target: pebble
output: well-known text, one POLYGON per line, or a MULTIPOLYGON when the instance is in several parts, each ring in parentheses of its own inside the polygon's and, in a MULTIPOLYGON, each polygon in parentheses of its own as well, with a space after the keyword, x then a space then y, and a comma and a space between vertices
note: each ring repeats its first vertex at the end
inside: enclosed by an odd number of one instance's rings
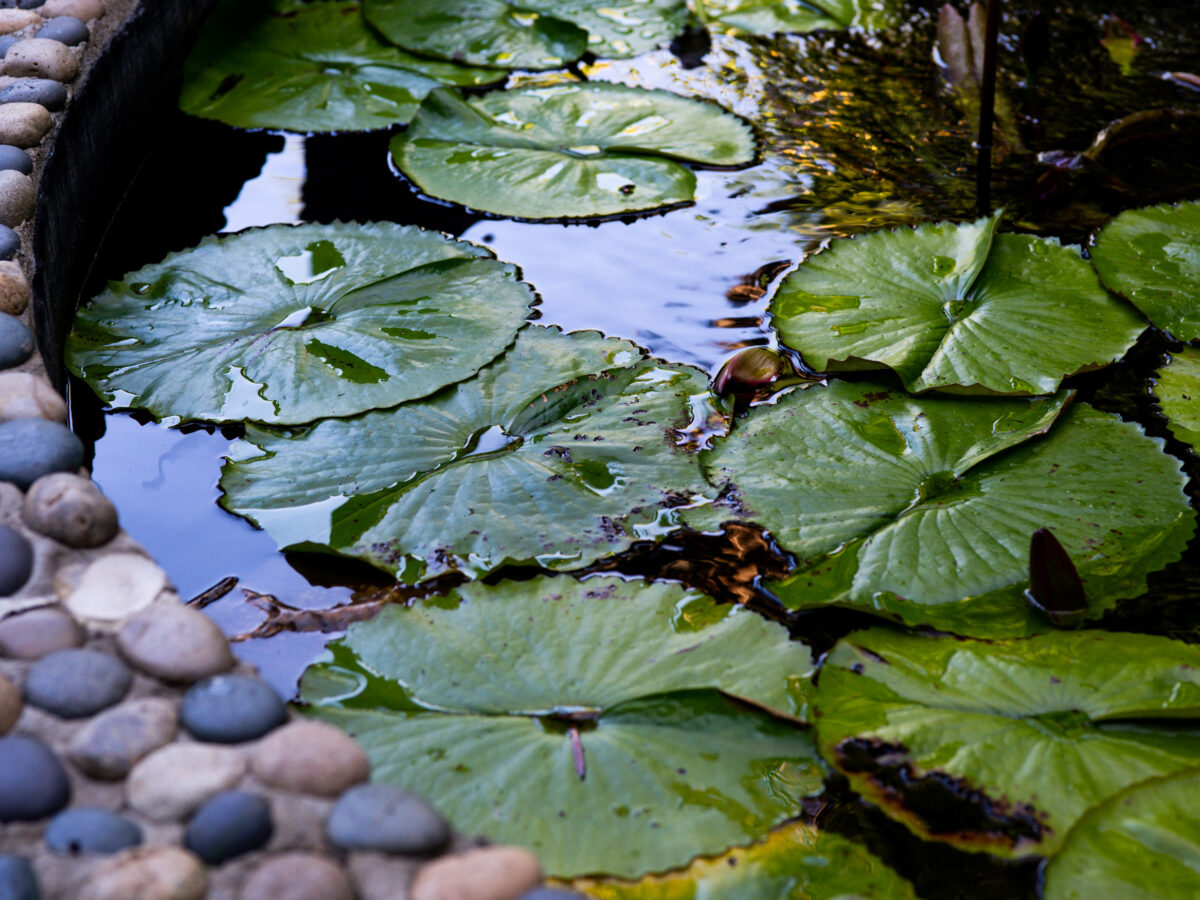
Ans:
POLYGON ((23 491, 39 478, 52 472, 77 470, 83 463, 84 450, 81 440, 62 424, 39 418, 24 418, 0 423, 0 481, 10 481, 23 491))
POLYGON ((32 484, 23 501, 22 519, 29 528, 68 546, 90 548, 103 545, 116 536, 119 527, 117 513, 114 506, 91 479, 73 473, 61 472, 44 476, 32 484))
MULTIPOLYGON (((0 170, 0 223, 12 227, 19 225, 32 214, 36 197, 36 193, 31 177, 14 170, 0 170)), ((5 95, 16 85, 0 90, 0 105, 19 100, 23 102, 29 98, 19 98, 5 99, 5 95)))
MULTIPOLYGON (((16 232, 8 226, 0 225, 0 261, 10 261, 20 248, 20 239, 16 232)), ((0 140, 5 138, 3 113, 0 112, 0 140)), ((0 111, 4 110, 6 105, 0 105, 0 111)))
POLYGON ((395 786, 383 784, 367 784, 353 787, 343 793, 334 806, 326 823, 326 831, 331 842, 340 848, 351 850, 377 850, 389 853, 409 855, 435 855, 445 849, 451 838, 451 831, 445 820, 431 807, 416 795, 395 786))
POLYGON ((64 602, 67 608, 79 618, 102 622, 115 622, 123 620, 149 606, 167 586, 166 576, 162 569, 146 557, 133 553, 112 553, 95 560, 84 571, 64 602))
POLYGON ((274 829, 268 802, 262 797, 248 792, 235 790, 219 794, 202 805, 188 824, 184 836, 184 845, 208 864, 216 865, 260 848, 269 841, 274 829))
POLYGON ((409 896, 410 900, 518 900, 523 894, 537 886, 543 877, 537 857, 526 849, 512 846, 491 846, 440 858, 421 868, 413 882, 409 896))
POLYGON ((556 888, 540 887, 522 895, 520 900, 586 900, 585 895, 572 891, 556 888))
MULTIPOLYGON (((67 411, 64 399, 45 379, 28 372, 0 372, 0 423, 22 419, 41 419, 61 423, 66 423, 67 411)), ((9 173, 0 172, 0 178, 9 173)))
POLYGON ((87 25, 79 18, 69 15, 62 15, 52 19, 38 31, 36 36, 40 38, 54 40, 69 46, 75 46, 88 40, 90 36, 87 25))
POLYGON ((20 320, 11 315, 0 313, 0 369, 6 369, 19 365, 29 359, 34 350, 34 335, 20 320))
POLYGON ((8 50, 3 60, 3 74, 15 77, 33 77, 51 79, 57 81, 69 81, 75 78, 79 69, 78 61, 70 49, 58 41, 44 38, 31 38, 20 42, 8 50))
POLYGON ((137 847, 123 852, 106 860, 90 872, 75 900, 204 900, 207 890, 207 875, 204 864, 192 854, 178 847, 137 847))
POLYGON ((6 35, 0 36, 0 59, 2 59, 9 49, 14 45, 19 42, 21 38, 15 35, 8 34, 6 35))
POLYGON ((9 526, 0 524, 0 597, 9 596, 20 590, 28 581, 33 571, 34 555, 32 546, 26 537, 9 526))
POLYGON ((244 884, 239 900, 339 900, 354 900, 354 892, 347 876, 341 868, 325 858, 303 853, 288 853, 271 858, 257 869, 244 884))
POLYGON ((0 104, 16 102, 27 102, 36 103, 51 111, 59 111, 65 106, 67 99, 67 88, 58 81, 40 78, 27 78, 13 82, 0 90, 0 104))
POLYGON ((266 682, 254 677, 243 675, 217 675, 196 683, 184 696, 180 710, 181 720, 185 728, 199 740, 220 743, 239 743, 256 739, 286 722, 286 708, 282 699, 266 682))
POLYGON ((218 626, 203 613, 174 599, 158 601, 127 620, 117 634, 117 644, 122 654, 135 668, 166 681, 188 683, 229 670, 235 662, 226 639, 218 626))
POLYGON ((71 16, 87 22, 104 14, 104 6, 101 0, 47 0, 39 11, 44 18, 52 18, 60 16, 71 16))
MULTIPOLYGON (((26 151, 12 145, 0 145, 0 170, 15 170, 27 175, 32 173, 32 160, 26 151)), ((16 274, 20 274, 20 268, 13 264, 16 269, 16 274)), ((20 281, 24 282, 23 275, 20 281)))
MULTIPOLYGON (((0 735, 9 731, 20 717, 23 707, 20 691, 12 681, 0 674, 0 735)), ((4 897, 0 893, 0 898, 4 897)))
POLYGON ((260 742, 251 755, 252 772, 265 784, 297 792, 335 798, 353 785, 366 781, 370 774, 370 762, 363 748, 342 730, 321 721, 294 721, 275 730, 260 742))
POLYGON ((99 854, 111 854, 141 844, 143 839, 142 829, 135 823, 106 809, 90 807, 74 807, 59 813, 48 823, 44 835, 44 840, 51 850, 61 853, 78 854, 82 853, 99 854))
POLYGON ((74 734, 66 754, 68 759, 84 773, 96 779, 113 780, 122 778, 144 757, 171 742, 177 733, 178 719, 174 704, 164 698, 144 698, 130 701, 108 710, 88 722, 74 734))
POLYGON ((13 855, 0 855, 0 897, 4 900, 40 900, 40 895, 35 874, 31 865, 24 857, 13 855))
MULTIPOLYGON (((0 312, 15 316, 22 314, 27 306, 29 294, 28 285, 19 264, 8 259, 0 259, 0 312)), ((0 169, 19 168, 8 151, 24 152, 18 148, 0 145, 0 169)))
POLYGON ((0 620, 0 654, 11 658, 31 660, 39 658, 55 651, 80 646, 85 638, 85 632, 73 618, 56 607, 40 607, 0 620))
POLYGON ((19 821, 33 821, 49 817, 67 805, 70 797, 70 785, 64 768, 52 751, 41 741, 32 737, 20 735, 0 738, 0 822, 19 821))
POLYGON ((181 819, 212 797, 236 785, 246 772, 246 761, 243 752, 232 748, 192 743, 173 743, 155 751, 134 766, 126 782, 126 796, 130 807, 148 818, 158 821, 173 821, 181 819))
MULTIPOLYGON (((37 145, 52 125, 52 119, 50 113, 38 103, 8 103, 0 105, 0 143, 12 145, 18 148, 28 148, 37 145)), ((14 46, 5 54, 4 67, 8 66, 11 57, 20 50, 19 46, 14 46)), ((52 44, 69 53, 63 45, 47 40, 46 44, 52 44)))
POLYGON ((82 648, 58 651, 43 657, 32 665, 27 674, 24 685, 24 698, 27 703, 67 719, 91 716, 118 703, 128 691, 132 683, 132 674, 129 668, 116 657, 94 650, 82 648))
POLYGON ((7 35, 42 21, 42 17, 33 11, 18 9, 0 9, 0 34, 7 35))

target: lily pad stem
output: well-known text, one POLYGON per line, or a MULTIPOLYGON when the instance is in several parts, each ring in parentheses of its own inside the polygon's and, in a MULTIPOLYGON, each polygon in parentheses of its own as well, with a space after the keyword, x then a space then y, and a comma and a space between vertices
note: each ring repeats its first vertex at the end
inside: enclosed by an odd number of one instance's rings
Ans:
POLYGON ((977 147, 977 214, 982 216, 990 213, 991 207, 990 190, 996 68, 1000 4, 999 0, 987 0, 984 58, 980 95, 980 111, 977 147))

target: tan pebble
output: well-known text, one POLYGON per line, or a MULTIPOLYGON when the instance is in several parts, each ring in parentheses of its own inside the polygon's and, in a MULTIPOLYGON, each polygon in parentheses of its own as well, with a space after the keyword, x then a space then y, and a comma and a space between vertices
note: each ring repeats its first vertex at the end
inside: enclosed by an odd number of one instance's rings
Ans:
POLYGON ((0 105, 0 143, 10 144, 21 148, 28 148, 37 145, 52 125, 52 119, 50 113, 38 103, 14 102, 0 105))
POLYGON ((42 21, 42 17, 33 11, 18 9, 0 9, 0 34, 8 34, 38 23, 42 21))
POLYGON ((113 553, 101 557, 90 564, 64 602, 68 610, 79 619, 105 623, 119 622, 149 606, 167 585, 166 575, 160 567, 143 556, 131 553, 113 553))
POLYGON ((354 900, 354 892, 344 871, 337 865, 325 858, 303 853, 289 853, 271 858, 260 866, 245 883, 240 894, 241 900, 323 900, 354 900))
POLYGON ((171 741, 177 732, 178 717, 175 705, 167 699, 151 697, 131 700, 109 709, 87 722, 73 735, 66 756, 83 772, 93 778, 108 780, 123 778, 138 761, 171 741))
POLYGON ((207 890, 207 876, 205 866, 195 855, 178 847, 137 847, 120 853, 104 861, 91 871, 81 889, 75 896, 75 900, 203 900, 207 890))
POLYGON ((7 678, 0 674, 0 735, 9 731, 20 717, 23 707, 20 690, 7 678))
POLYGON ((411 900, 516 900, 540 883, 542 876, 541 868, 536 856, 526 849, 513 846, 493 846, 441 857, 422 867, 415 878, 410 895, 411 900))
POLYGON ((122 655, 135 667, 151 675, 171 682, 188 683, 232 669, 235 662, 227 640, 217 625, 201 612, 174 599, 162 599, 127 620, 118 632, 117 643, 122 655))
POLYGON ((295 721, 272 732, 259 743, 252 752, 251 763, 254 774, 266 784, 289 790, 329 797, 337 796, 350 787, 367 780, 370 773, 370 763, 364 750, 353 738, 334 726, 318 721, 295 721))
POLYGON ((155 751, 134 766, 126 782, 126 795, 130 808, 156 821, 171 821, 181 819, 217 794, 233 787, 240 781, 246 770, 245 755, 237 748, 197 743, 174 743, 155 751))
POLYGON ((49 18, 67 15, 76 17, 85 22, 103 16, 105 9, 101 0, 49 0, 38 10, 42 17, 49 18))
POLYGON ((27 491, 22 506, 22 516, 25 523, 33 530, 71 547, 98 547, 110 541, 118 533, 118 520, 115 507, 90 479, 73 473, 60 472, 41 476, 27 491))
POLYGON ((413 858, 372 851, 358 851, 348 854, 347 863, 359 900, 395 900, 399 897, 408 898, 408 887, 417 865, 413 858))
POLYGON ((15 170, 1 170, 0 175, 0 223, 13 228, 28 218, 32 213, 36 199, 36 193, 32 179, 27 175, 15 170))
POLYGON ((15 316, 21 315, 27 307, 29 295, 29 289, 23 272, 17 262, 10 260, 2 260, 0 264, 0 311, 15 316))
POLYGON ((69 82, 78 75, 79 65, 77 58, 67 46, 58 41, 45 38, 32 38, 21 41, 9 48, 3 59, 3 73, 10 76, 46 78, 62 82, 69 82))
POLYGON ((44 379, 30 373, 14 372, 0 373, 0 422, 26 418, 40 418, 62 423, 66 423, 67 413, 65 401, 44 379))

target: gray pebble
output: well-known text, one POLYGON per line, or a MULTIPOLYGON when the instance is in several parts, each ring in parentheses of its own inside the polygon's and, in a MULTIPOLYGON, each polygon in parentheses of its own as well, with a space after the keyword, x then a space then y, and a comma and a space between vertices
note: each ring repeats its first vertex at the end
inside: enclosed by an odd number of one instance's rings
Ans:
POLYGON ((119 702, 129 690, 132 682, 132 674, 129 668, 116 657, 91 649, 68 649, 49 654, 36 662, 28 671, 24 685, 24 699, 28 703, 66 719, 90 716, 119 702))
POLYGON ((52 19, 37 32, 37 37, 58 41, 69 46, 77 45, 89 39, 89 31, 86 24, 76 17, 70 16, 60 16, 52 19))
POLYGON ((42 607, 8 617, 0 621, 0 655, 20 659, 33 660, 56 651, 81 646, 85 638, 85 630, 69 615, 56 607, 42 607))
POLYGON ((117 635, 117 645, 125 659, 138 669, 166 681, 188 683, 232 669, 235 662, 226 638, 214 621, 196 609, 172 599, 155 603, 125 621, 117 635))
POLYGON ((350 788, 337 801, 326 823, 327 835, 333 844, 346 850, 376 850, 397 854, 433 856, 445 849, 451 838, 450 826, 435 810, 417 796, 398 787, 384 784, 366 784, 350 788))
POLYGON ((216 865, 260 848, 270 840, 274 830, 269 805, 263 797, 243 791, 228 791, 214 797, 201 806, 190 821, 185 831, 184 846, 210 865, 216 865))
POLYGON ((15 256, 20 247, 20 238, 13 229, 7 226, 0 225, 0 260, 8 260, 15 256))
POLYGON ((74 765, 86 774, 96 779, 111 780, 123 778, 137 762, 155 750, 169 743, 176 735, 178 720, 174 704, 163 698, 143 698, 129 701, 105 711, 81 727, 73 736, 66 755, 74 765))
POLYGON ((0 144, 0 170, 16 170, 28 176, 32 171, 32 161, 26 150, 10 145, 0 144))
POLYGON ((33 549, 27 538, 19 532, 6 525, 0 525, 0 597, 13 595, 24 586, 32 574, 34 560, 33 549))
POLYGON ((0 855, 0 899, 5 900, 40 900, 40 895, 35 874, 31 865, 24 857, 13 855, 0 855))
POLYGON ((0 369, 7 369, 21 364, 30 358, 33 352, 35 341, 33 333, 21 321, 10 315, 0 313, 0 369))
POLYGON ((111 502, 90 479, 70 472, 60 472, 42 476, 29 488, 22 505, 22 519, 30 529, 72 547, 98 547, 110 541, 118 532, 118 518, 115 508, 111 502))
POLYGON ((83 463, 84 451, 81 440, 62 424, 37 418, 27 418, 0 423, 0 481, 10 481, 23 491, 39 478, 53 472, 78 470, 83 463))
POLYGON ((539 887, 521 896, 518 900, 586 900, 585 895, 572 891, 565 890, 557 888, 539 887))
MULTIPOLYGON (((36 190, 30 177, 14 170, 0 170, 0 223, 10 227, 18 226, 31 215, 36 201, 36 190)), ((11 102, 0 99, 0 104, 11 102)), ((0 97, 4 95, 4 90, 0 90, 0 97)))
POLYGON ((267 683, 257 678, 241 675, 218 675, 196 683, 185 695, 180 708, 180 717, 185 728, 199 740, 217 743, 239 743, 256 739, 286 722, 286 708, 281 698, 267 683))
POLYGON ((70 797, 70 785, 63 766, 48 747, 40 739, 24 736, 0 737, 0 822, 19 821, 34 821, 48 817, 66 806, 70 797))
POLYGON ((89 807, 75 807, 59 813, 48 823, 44 835, 45 842, 51 850, 61 853, 78 854, 112 854, 142 843, 143 837, 141 828, 134 822, 106 809, 89 807))
POLYGON ((17 36, 12 34, 7 34, 3 35, 0 35, 0 59, 2 59, 9 49, 21 39, 17 36))
MULTIPOLYGON (((0 90, 0 103, 25 102, 37 103, 51 111, 61 110, 67 102, 67 89, 62 83, 53 80, 37 78, 18 79, 0 90)), ((57 18, 51 24, 62 20, 57 18)))

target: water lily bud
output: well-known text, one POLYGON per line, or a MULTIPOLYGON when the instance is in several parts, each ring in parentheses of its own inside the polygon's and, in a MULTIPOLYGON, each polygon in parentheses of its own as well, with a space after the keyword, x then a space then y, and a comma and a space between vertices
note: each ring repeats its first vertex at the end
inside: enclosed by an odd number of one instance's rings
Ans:
POLYGON ((736 395, 751 393, 774 383, 782 377, 793 373, 791 365, 779 352, 765 347, 748 347, 726 361, 713 380, 713 390, 720 395, 731 393, 736 395))
POLYGON ((1048 528, 1040 528, 1032 534, 1030 548, 1030 587, 1025 593, 1029 602, 1048 617, 1053 624, 1060 627, 1074 627, 1081 623, 1087 612, 1088 606, 1082 582, 1070 557, 1057 539, 1048 528))

